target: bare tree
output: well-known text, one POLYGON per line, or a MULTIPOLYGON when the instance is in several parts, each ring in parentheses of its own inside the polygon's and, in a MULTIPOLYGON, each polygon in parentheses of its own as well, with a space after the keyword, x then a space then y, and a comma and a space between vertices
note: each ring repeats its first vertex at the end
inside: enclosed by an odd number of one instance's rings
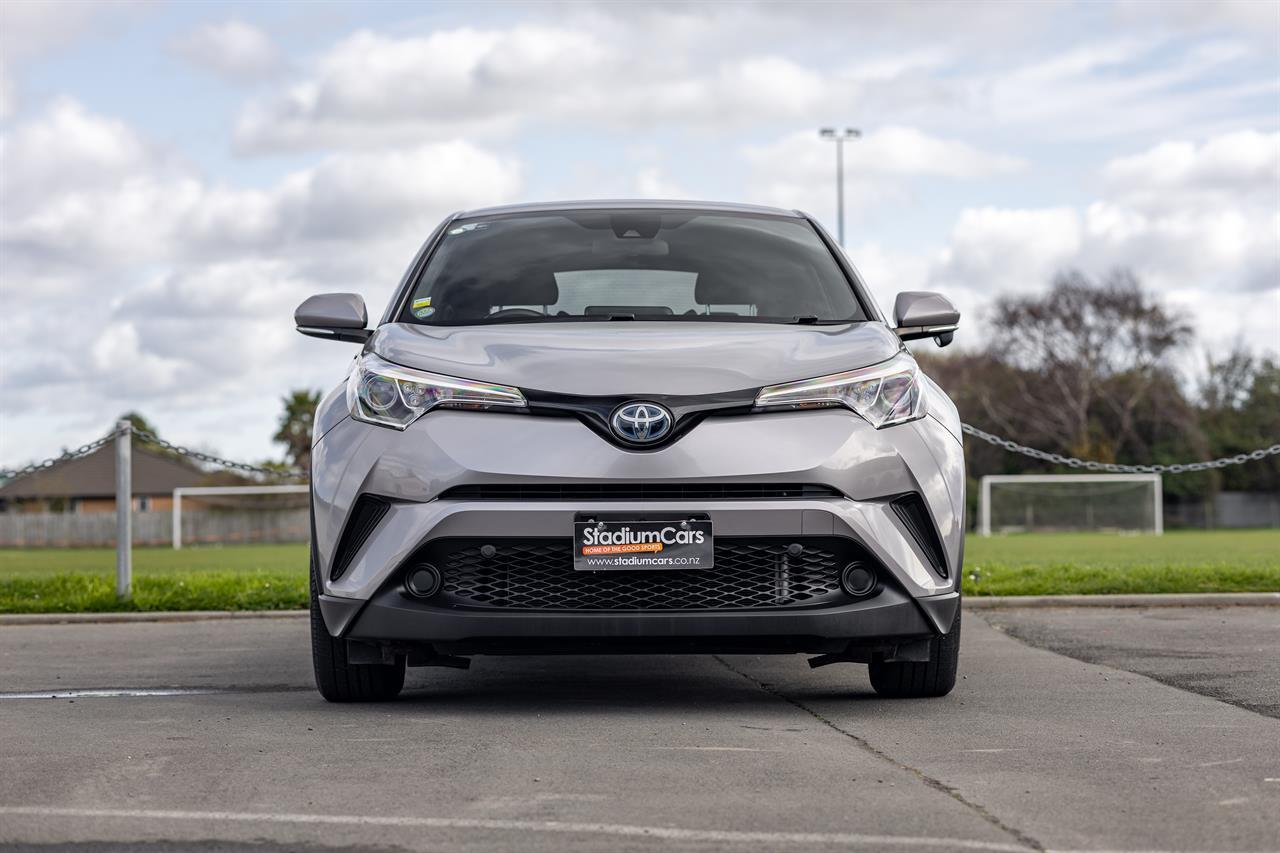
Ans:
POLYGON ((996 301, 993 314, 994 333, 987 350, 990 358, 1018 369, 1010 376, 1017 393, 984 399, 989 419, 997 423, 1019 421, 1069 453, 1112 459, 1122 446, 1138 444, 1138 412, 1156 388, 1167 385, 1174 372, 1168 359, 1190 341, 1193 331, 1184 318, 1161 305, 1128 270, 1116 270, 1097 282, 1076 270, 1056 275, 1049 292, 1028 296, 1003 296, 996 301))

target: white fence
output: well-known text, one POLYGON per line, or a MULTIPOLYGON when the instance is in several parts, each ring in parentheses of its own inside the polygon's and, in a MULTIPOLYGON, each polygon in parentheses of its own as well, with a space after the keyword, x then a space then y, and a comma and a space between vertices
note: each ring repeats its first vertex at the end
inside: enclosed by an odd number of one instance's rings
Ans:
MULTIPOLYGON (((309 535, 309 514, 307 508, 259 509, 185 510, 181 517, 182 541, 186 545, 211 544, 305 542, 309 535)), ((0 513, 0 547, 115 547, 117 521, 115 513, 0 513)), ((137 545, 171 545, 173 538, 172 514, 168 511, 133 511, 132 516, 132 544, 137 545)))

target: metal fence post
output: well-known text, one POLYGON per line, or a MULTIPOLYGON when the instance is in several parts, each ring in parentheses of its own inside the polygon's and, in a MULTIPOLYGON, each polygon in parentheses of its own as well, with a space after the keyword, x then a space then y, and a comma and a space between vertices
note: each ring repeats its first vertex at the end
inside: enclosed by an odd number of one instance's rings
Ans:
POLYGON ((131 446, 132 425, 127 419, 117 422, 116 449, 116 512, 117 578, 116 591, 118 599, 125 600, 131 598, 132 571, 131 560, 132 529, 131 446))
POLYGON ((181 487, 174 489, 172 495, 172 548, 175 550, 180 550, 182 546, 182 501, 183 489, 181 487))

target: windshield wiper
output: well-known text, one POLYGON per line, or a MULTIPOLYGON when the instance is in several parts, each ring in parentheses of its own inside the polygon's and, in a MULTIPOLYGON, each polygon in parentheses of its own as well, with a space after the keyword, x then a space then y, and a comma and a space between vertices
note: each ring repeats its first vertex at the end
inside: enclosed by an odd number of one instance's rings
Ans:
POLYGON ((815 315, 810 314, 806 315, 798 315, 788 322, 792 324, 811 325, 820 323, 819 318, 815 315))

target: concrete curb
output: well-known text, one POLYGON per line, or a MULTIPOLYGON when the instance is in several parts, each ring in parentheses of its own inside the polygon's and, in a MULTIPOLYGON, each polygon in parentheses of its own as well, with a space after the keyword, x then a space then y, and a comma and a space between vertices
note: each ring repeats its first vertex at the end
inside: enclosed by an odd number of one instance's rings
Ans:
MULTIPOLYGON (((1044 607, 1102 607, 1125 608, 1167 607, 1274 606, 1280 606, 1280 592, 1257 593, 1220 593, 1032 596, 967 596, 962 603, 966 609, 1035 608, 1044 607)), ((0 614, 0 625, 38 625, 51 624, 185 622, 254 619, 295 619, 308 617, 309 610, 276 610, 272 611, 194 611, 0 614)))
POLYGON ((187 611, 131 612, 57 613, 0 614, 0 625, 31 625, 97 623, 133 623, 178 622, 285 618, 292 619, 309 616, 309 610, 275 610, 271 611, 187 611))
POLYGON ((1101 607, 1124 608, 1167 607, 1273 606, 1280 606, 1280 593, 1270 592, 1255 593, 1205 593, 1159 594, 1070 595, 1048 596, 966 596, 963 603, 967 609, 980 609, 1059 607, 1101 607))

